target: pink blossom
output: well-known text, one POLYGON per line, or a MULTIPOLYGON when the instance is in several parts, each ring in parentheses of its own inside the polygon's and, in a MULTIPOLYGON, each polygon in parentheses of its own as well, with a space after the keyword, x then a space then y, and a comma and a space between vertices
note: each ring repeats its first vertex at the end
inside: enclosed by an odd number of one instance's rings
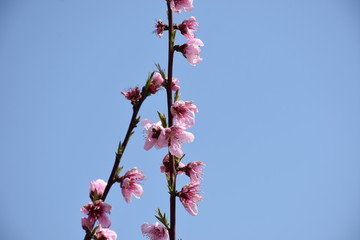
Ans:
POLYGON ((164 80, 161 75, 161 74, 157 72, 153 75, 151 83, 149 87, 149 92, 153 94, 155 94, 157 92, 164 82, 164 80))
POLYGON ((98 179, 98 180, 90 182, 90 197, 93 201, 101 198, 103 194, 107 184, 104 180, 100 179, 98 179))
POLYGON ((176 91, 180 90, 180 86, 178 86, 179 82, 180 81, 176 78, 173 78, 172 81, 172 91, 176 91))
POLYGON ((88 218, 83 217, 82 219, 81 217, 81 221, 82 227, 86 232, 91 232, 94 224, 95 222, 95 220, 92 220, 88 218))
POLYGON ((192 16, 188 20, 184 20, 178 27, 181 33, 182 34, 189 40, 194 39, 194 31, 197 31, 197 28, 195 27, 199 26, 199 24, 196 20, 196 18, 192 16))
POLYGON ((117 239, 117 235, 115 231, 113 231, 107 228, 102 228, 101 225, 99 231, 96 232, 95 237, 96 235, 96 240, 115 240, 117 239))
POLYGON ((188 12, 192 10, 195 7, 191 4, 193 4, 193 0, 171 0, 170 3, 170 7, 173 12, 177 13, 181 13, 181 10, 184 9, 184 11, 188 12))
POLYGON ((133 88, 131 88, 126 92, 122 92, 120 93, 124 95, 126 99, 130 100, 132 104, 136 103, 140 98, 141 100, 142 94, 141 96, 140 89, 137 87, 133 88))
POLYGON ((199 161, 194 161, 196 162, 191 162, 186 165, 185 170, 186 175, 190 177, 190 184, 200 184, 200 179, 203 175, 203 168, 205 165, 203 162, 199 161))
POLYGON ((181 158, 183 154, 181 146, 181 142, 182 144, 184 142, 189 143, 194 141, 194 136, 192 133, 184 131, 185 130, 180 127, 176 126, 172 126, 172 127, 164 129, 165 134, 162 134, 159 136, 158 143, 161 147, 167 147, 169 143, 169 139, 170 141, 169 152, 173 155, 177 157, 181 158))
POLYGON ((111 212, 111 207, 109 204, 105 203, 101 200, 97 200, 95 201, 83 206, 80 210, 83 213, 88 215, 88 218, 83 218, 82 221, 83 228, 89 228, 93 226, 96 220, 98 220, 101 225, 102 226, 106 228, 110 226, 111 222, 106 214, 111 212))
POLYGON ((194 125, 195 123, 195 115, 198 111, 197 107, 190 101, 176 101, 171 107, 171 112, 173 116, 175 121, 176 121, 178 126, 187 129, 194 125))
MULTIPOLYGON (((163 165, 161 167, 160 165, 160 170, 163 174, 165 172, 168 176, 170 172, 169 159, 169 154, 168 154, 164 157, 163 161, 163 165)), ((182 169, 186 166, 181 162, 179 162, 179 163, 176 170, 177 170, 177 175, 185 174, 184 173, 184 171, 182 169)))
POLYGON ((157 221, 155 224, 151 224, 147 223, 142 224, 141 227, 142 234, 147 236, 150 240, 167 240, 168 238, 168 230, 162 225, 160 225, 157 221))
POLYGON ((145 119, 141 121, 142 126, 145 128, 146 132, 146 138, 144 146, 144 149, 147 151, 153 147, 154 146, 158 149, 162 148, 163 147, 167 147, 167 145, 165 146, 160 146, 159 144, 159 140, 160 136, 165 134, 164 129, 161 125, 161 122, 155 123, 147 119, 145 119))
POLYGON ((195 39, 191 39, 187 44, 183 44, 183 45, 179 47, 179 50, 188 61, 191 65, 195 66, 195 65, 203 60, 204 59, 200 58, 200 47, 205 45, 203 43, 200 39, 193 38, 195 39))
POLYGON ((198 184, 193 185, 191 184, 186 184, 178 194, 180 201, 183 205, 185 209, 190 215, 194 216, 198 214, 198 211, 197 202, 201 200, 203 197, 200 196, 198 192, 200 191, 199 186, 198 184))
POLYGON ((157 37, 160 37, 161 38, 163 34, 163 32, 165 29, 165 25, 164 25, 162 20, 157 20, 155 27, 156 29, 152 32, 155 33, 159 36, 157 37))
POLYGON ((131 199, 132 195, 136 198, 138 199, 142 196, 143 192, 143 188, 139 182, 145 178, 142 171, 137 170, 137 168, 131 168, 133 169, 127 171, 124 176, 120 178, 120 182, 121 182, 120 186, 122 190, 122 194, 124 198, 127 203, 131 202, 132 198, 131 199))

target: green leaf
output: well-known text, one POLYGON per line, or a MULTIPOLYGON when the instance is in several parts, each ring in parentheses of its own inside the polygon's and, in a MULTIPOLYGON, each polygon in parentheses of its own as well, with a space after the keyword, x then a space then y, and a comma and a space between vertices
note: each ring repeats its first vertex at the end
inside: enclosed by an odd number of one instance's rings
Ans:
POLYGON ((118 167, 116 171, 115 175, 117 178, 120 174, 123 168, 123 166, 119 167, 118 167))
POLYGON ((179 91, 178 89, 175 93, 174 98, 174 102, 177 102, 178 101, 180 97, 179 91))

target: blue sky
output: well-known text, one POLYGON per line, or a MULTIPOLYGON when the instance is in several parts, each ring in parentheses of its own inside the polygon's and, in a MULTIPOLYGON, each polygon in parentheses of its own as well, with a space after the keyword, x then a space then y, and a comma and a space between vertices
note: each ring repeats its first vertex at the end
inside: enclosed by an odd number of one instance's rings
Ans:
MULTIPOLYGON (((204 199, 199 205, 199 215, 193 218, 178 205, 178 237, 185 239, 304 240, 359 240, 360 234, 360 2, 355 0, 304 0, 202 1, 194 0, 195 8, 192 12, 175 16, 176 23, 194 15, 201 24, 197 35, 205 44, 201 54, 204 61, 193 68, 179 53, 175 58, 174 76, 179 78, 183 100, 193 100, 199 109, 196 126, 191 129, 196 138, 193 144, 184 144, 185 161, 204 161, 207 165, 202 187, 204 199)), ((124 137, 132 108, 120 93, 129 87, 142 85, 156 63, 166 66, 166 38, 159 39, 151 33, 156 19, 165 19, 165 1, 73 0, 1 0, 0 5, 0 147, 2 194, 1 230, 3 239, 82 239, 80 207, 88 202, 88 181, 107 177, 112 166, 118 141, 124 137)), ((158 170, 165 150, 143 151, 144 135, 140 126, 132 138, 123 160, 124 169, 136 166, 148 176, 144 184, 145 193, 142 199, 126 205, 119 188, 113 187, 107 201, 114 207, 111 216, 112 228, 118 232, 118 239, 143 239, 139 226, 144 222, 155 222, 153 211, 159 207, 168 213, 168 199, 165 180, 158 170)), ((165 90, 146 101, 140 114, 142 118, 156 119, 156 111, 166 112, 165 90)), ((177 44, 185 43, 185 39, 179 34, 177 44)), ((182 177, 179 181, 180 186, 188 181, 182 177)))

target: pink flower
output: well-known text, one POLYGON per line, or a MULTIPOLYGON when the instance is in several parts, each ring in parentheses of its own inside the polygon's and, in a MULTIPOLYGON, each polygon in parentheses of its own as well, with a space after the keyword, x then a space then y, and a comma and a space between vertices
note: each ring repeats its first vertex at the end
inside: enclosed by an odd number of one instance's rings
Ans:
POLYGON ((190 184, 196 185, 194 184, 200 184, 200 179, 203 175, 203 168, 205 165, 203 162, 199 161, 194 161, 196 162, 191 162, 186 165, 185 170, 186 175, 190 177, 190 184))
POLYGON ((129 92, 122 92, 120 93, 124 95, 126 99, 130 100, 132 104, 136 103, 139 99, 141 99, 142 96, 141 95, 140 91, 138 87, 136 87, 132 89, 131 87, 128 91, 129 92))
POLYGON ((83 213, 88 215, 88 218, 83 218, 82 221, 83 229, 88 228, 91 230, 90 228, 94 225, 95 221, 98 220, 101 226, 106 228, 110 226, 111 222, 106 214, 111 212, 111 207, 109 204, 105 203, 101 200, 97 200, 95 201, 83 206, 80 210, 83 213))
POLYGON ((194 125, 195 123, 195 115, 198 111, 197 107, 190 101, 176 101, 171 107, 171 112, 173 116, 175 121, 176 121, 178 126, 187 129, 194 125))
POLYGON ((176 91, 180 90, 180 86, 178 86, 179 82, 180 81, 176 78, 173 78, 172 81, 172 91, 176 91))
POLYGON ((178 50, 178 51, 182 52, 183 55, 188 61, 191 65, 195 66, 195 65, 203 60, 199 55, 200 53, 200 46, 204 46, 203 42, 199 39, 193 38, 195 39, 192 39, 186 44, 181 45, 178 50))
POLYGON ((115 231, 113 231, 107 228, 102 228, 101 225, 99 231, 96 232, 95 237, 96 235, 96 240, 115 240, 117 239, 117 235, 115 231))
POLYGON ((149 92, 153 94, 155 94, 157 92, 164 82, 164 80, 161 75, 161 74, 157 72, 153 75, 151 83, 149 87, 149 92))
POLYGON ((199 186, 198 184, 194 185, 190 184, 186 184, 178 194, 180 201, 183 205, 185 209, 190 215, 194 216, 198 214, 197 202, 201 200, 203 197, 200 196, 198 192, 200 191, 199 186))
POLYGON ((192 10, 195 7, 191 4, 193 4, 193 0, 171 0, 170 3, 170 7, 173 12, 177 13, 181 13, 181 10, 184 9, 184 11, 188 12, 192 10))
POLYGON ((192 16, 188 20, 184 20, 178 27, 181 33, 182 34, 189 40, 194 39, 194 31, 198 31, 197 30, 196 26, 199 26, 199 24, 196 20, 196 18, 192 16))
POLYGON ((165 29, 165 25, 164 25, 162 20, 157 20, 155 27, 156 29, 152 32, 155 33, 159 36, 157 37, 160 37, 161 38, 163 34, 163 32, 165 29))
POLYGON ((86 232, 91 232, 94 224, 95 223, 95 219, 93 222, 91 219, 83 217, 82 219, 81 217, 81 221, 82 227, 86 232))
POLYGON ((180 127, 176 126, 172 126, 172 127, 164 129, 165 134, 162 134, 159 136, 158 143, 161 147, 167 147, 170 139, 170 141, 169 152, 173 155, 177 157, 181 158, 183 154, 181 147, 181 143, 185 142, 189 143, 194 141, 194 136, 192 133, 184 131, 185 130, 180 127))
POLYGON ((98 179, 98 180, 90 182, 90 197, 93 201, 97 200, 101 198, 103 194, 107 184, 104 180, 100 179, 98 179))
POLYGON ((153 147, 154 146, 158 149, 162 148, 163 147, 167 147, 167 145, 165 146, 160 146, 159 144, 159 140, 160 136, 165 134, 164 129, 161 125, 161 122, 155 123, 147 119, 145 119, 141 121, 142 126, 145 128, 146 132, 146 138, 144 146, 144 149, 147 151, 153 147))
POLYGON ((132 168, 132 169, 126 172, 124 176, 120 178, 120 182, 121 182, 120 186, 122 190, 122 194, 124 198, 127 203, 131 202, 132 198, 131 198, 133 194, 133 196, 138 199, 142 196, 143 192, 143 188, 139 182, 145 178, 142 171, 137 170, 137 168, 132 168))
POLYGON ((167 240, 168 238, 168 232, 166 228, 162 225, 160 225, 157 221, 155 224, 151 224, 147 223, 142 224, 141 227, 142 234, 147 236, 150 240, 167 240))
MULTIPOLYGON (((164 173, 165 172, 168 176, 170 172, 169 159, 169 154, 168 154, 164 157, 163 161, 163 165, 159 167, 161 168, 160 169, 161 173, 164 173)), ((177 167, 177 175, 185 174, 184 173, 184 171, 182 169, 186 166, 181 162, 180 161, 177 167)))

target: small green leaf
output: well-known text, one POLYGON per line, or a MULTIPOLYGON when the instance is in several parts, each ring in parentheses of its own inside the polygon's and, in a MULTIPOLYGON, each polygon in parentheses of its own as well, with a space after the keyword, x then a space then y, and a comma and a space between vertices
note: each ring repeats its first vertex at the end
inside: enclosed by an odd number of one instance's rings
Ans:
POLYGON ((174 98, 174 102, 177 102, 178 101, 180 97, 179 91, 178 89, 175 93, 174 98))
POLYGON ((118 155, 122 155, 124 150, 124 146, 119 145, 118 152, 117 153, 118 155))
POLYGON ((115 175, 115 176, 119 176, 123 168, 123 166, 122 166, 118 168, 117 169, 115 175))
POLYGON ((166 118, 165 114, 161 114, 160 112, 157 112, 163 127, 166 128, 167 126, 166 118))

